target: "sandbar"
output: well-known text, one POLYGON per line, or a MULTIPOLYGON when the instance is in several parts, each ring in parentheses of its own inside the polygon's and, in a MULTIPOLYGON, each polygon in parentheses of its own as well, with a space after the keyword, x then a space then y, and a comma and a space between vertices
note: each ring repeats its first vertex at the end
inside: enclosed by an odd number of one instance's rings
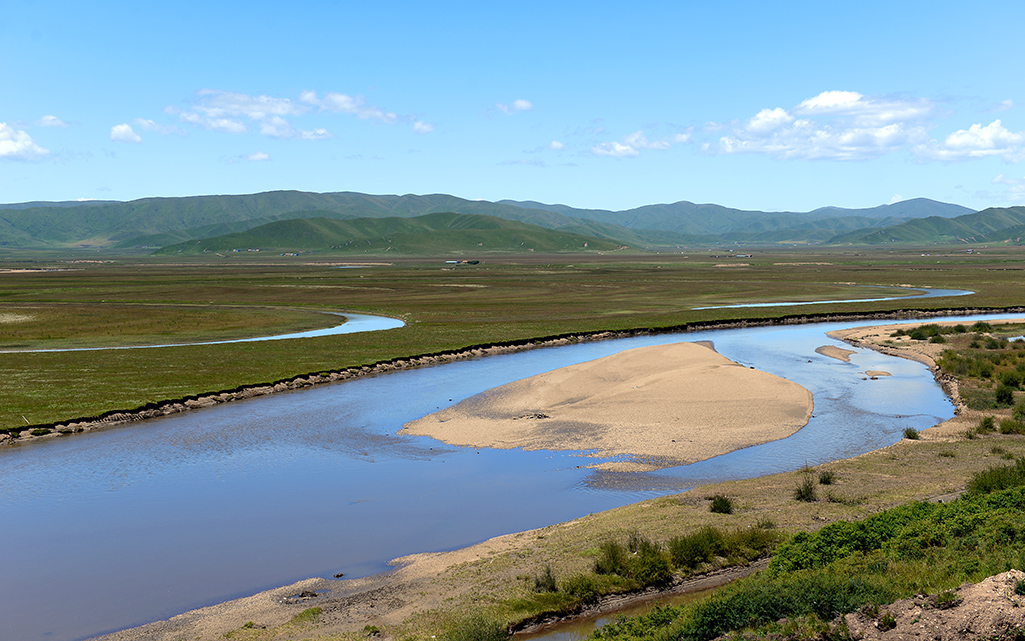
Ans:
POLYGON ((614 470, 643 471, 691 463, 750 446, 788 437, 806 424, 813 410, 812 393, 794 382, 735 363, 702 344, 678 343, 630 349, 608 357, 555 370, 488 390, 445 409, 406 424, 400 434, 426 435, 452 445, 535 450, 576 450, 601 458, 618 457, 622 460, 602 462, 595 467, 614 470))
POLYGON ((815 349, 815 352, 825 356, 841 360, 845 362, 850 362, 849 355, 856 353, 856 351, 841 348, 831 345, 824 345, 815 349))

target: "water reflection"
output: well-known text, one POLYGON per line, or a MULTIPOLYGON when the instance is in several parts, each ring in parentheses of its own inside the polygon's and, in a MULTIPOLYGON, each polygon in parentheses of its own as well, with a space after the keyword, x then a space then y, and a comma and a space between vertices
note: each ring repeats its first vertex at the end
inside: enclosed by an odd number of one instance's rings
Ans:
POLYGON ((181 343, 146 345, 93 347, 49 349, 0 350, 0 354, 20 352, 66 352, 157 348, 168 347, 197 346, 282 340, 329 336, 399 328, 404 326, 404 322, 398 319, 386 317, 361 314, 326 312, 321 312, 328 315, 345 317, 346 321, 342 324, 331 327, 284 334, 238 339, 190 343, 181 343))
POLYGON ((828 304, 872 302, 924 298, 949 297, 969 295, 976 292, 965 290, 922 288, 912 288, 923 293, 913 295, 855 299, 791 302, 752 303, 715 306, 693 307, 694 310, 748 308, 781 307, 828 304))

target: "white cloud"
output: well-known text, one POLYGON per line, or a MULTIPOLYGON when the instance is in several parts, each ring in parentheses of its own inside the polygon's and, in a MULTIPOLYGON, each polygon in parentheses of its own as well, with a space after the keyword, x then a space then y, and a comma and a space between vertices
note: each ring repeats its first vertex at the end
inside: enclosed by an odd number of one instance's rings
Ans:
POLYGON ((25 160, 39 159, 48 155, 49 151, 33 142, 30 136, 23 130, 15 129, 4 122, 0 122, 0 159, 25 160))
POLYGON ((825 91, 814 97, 804 100, 798 106, 798 110, 802 110, 806 113, 811 113, 816 111, 828 113, 832 112, 849 110, 860 102, 865 97, 858 92, 846 91, 825 91))
POLYGON ((687 132, 685 133, 679 133, 674 136, 674 142, 679 143, 687 143, 691 141, 692 137, 692 132, 687 132))
POLYGON ((565 149, 565 145, 561 142, 556 140, 554 140, 549 143, 548 148, 555 151, 561 151, 565 149))
POLYGON ((187 132, 182 128, 172 125, 161 125, 150 119, 136 118, 133 122, 138 126, 144 130, 151 131, 164 135, 172 134, 179 135, 187 135, 187 132))
POLYGON ((1025 132, 1014 133, 1004 127, 998 118, 988 125, 974 124, 966 130, 959 130, 947 136, 941 144, 931 140, 929 144, 921 146, 916 150, 922 157, 948 161, 990 157, 998 157, 1009 162, 1017 162, 1025 160, 1025 132))
MULTIPOLYGON (((257 96, 219 90, 205 89, 197 92, 191 109, 185 110, 169 107, 165 109, 166 113, 177 115, 180 121, 210 130, 241 134, 254 130, 262 135, 279 139, 322 140, 332 137, 326 128, 300 129, 291 124, 290 118, 318 113, 350 114, 360 119, 392 124, 403 120, 410 123, 414 118, 405 118, 366 103, 363 97, 331 92, 320 98, 314 90, 301 91, 298 100, 263 95, 257 96)), ((414 132, 422 134, 433 130, 433 124, 418 120, 412 123, 414 132)), ((148 126, 160 127, 151 121, 145 121, 148 126)))
POLYGON ((894 195, 890 200, 888 204, 892 205, 893 204, 904 201, 905 199, 902 195, 898 194, 894 194, 894 195))
POLYGON ((142 139, 138 134, 133 131, 132 127, 128 123, 112 126, 110 133, 110 140, 114 142, 129 143, 141 143, 142 139))
POLYGON ((184 112, 179 114, 179 121, 200 126, 208 130, 239 134, 248 132, 248 127, 242 122, 238 120, 227 118, 211 118, 195 113, 184 112))
POLYGON ((746 123, 746 130, 753 133, 760 134, 769 132, 783 125, 793 122, 794 117, 781 108, 763 109, 746 123))
POLYGON ((863 160, 926 144, 929 140, 926 120, 933 110, 931 101, 918 98, 864 96, 854 91, 825 91, 800 103, 790 111, 779 107, 763 109, 742 124, 705 126, 706 133, 725 129, 728 133, 720 137, 717 144, 705 144, 706 151, 725 154, 752 153, 764 154, 786 159, 863 160))
POLYGON ((618 142, 605 142, 597 145, 593 146, 591 150, 595 155, 622 158, 636 157, 640 154, 636 149, 628 145, 625 145, 618 142))
POLYGON ((338 113, 345 113, 354 115, 361 119, 374 120, 389 124, 394 123, 398 120, 398 116, 393 113, 384 111, 379 108, 366 104, 364 98, 360 96, 352 97, 346 94, 331 92, 327 93, 323 99, 318 99, 314 91, 306 91, 301 94, 301 100, 308 104, 317 106, 322 110, 338 113))
POLYGON ((258 151, 260 152, 255 152, 242 156, 242 159, 247 161, 254 162, 265 161, 270 159, 270 156, 266 152, 258 151))
POLYGON ((495 109, 507 115, 517 112, 529 111, 533 108, 533 104, 531 101, 524 99, 515 99, 511 105, 509 105, 502 103, 496 103, 495 109))
POLYGON ((1014 103, 1012 99, 1007 99, 1002 101, 993 107, 992 111, 1006 111, 1011 109, 1014 107, 1014 103))
POLYGON ((794 114, 809 116, 833 116, 851 121, 854 126, 869 127, 920 120, 930 116, 934 106, 928 99, 903 97, 865 96, 857 92, 847 91, 825 91, 814 97, 803 101, 794 109, 794 114))
POLYGON ((629 146, 635 149, 648 149, 665 150, 670 148, 670 143, 667 141, 649 141, 640 130, 624 137, 624 142, 629 146))
POLYGON ((44 127, 54 127, 65 128, 69 126, 69 125, 56 116, 50 115, 45 115, 35 122, 36 125, 44 127))

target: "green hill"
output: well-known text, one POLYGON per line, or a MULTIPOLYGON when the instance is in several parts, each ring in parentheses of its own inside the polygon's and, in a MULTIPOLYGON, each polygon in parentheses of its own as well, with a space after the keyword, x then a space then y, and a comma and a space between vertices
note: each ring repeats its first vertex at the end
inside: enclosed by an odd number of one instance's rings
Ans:
POLYGON ((621 243, 584 235, 547 229, 538 226, 490 216, 446 212, 429 214, 413 218, 366 218, 340 220, 317 217, 305 217, 273 222, 242 232, 175 244, 158 250, 154 254, 163 255, 240 252, 257 250, 282 253, 434 255, 469 256, 500 252, 568 252, 611 251, 622 247, 621 243))
POLYGON ((1020 227, 1025 224, 1025 207, 992 208, 950 219, 934 216, 910 221, 881 229, 852 231, 832 237, 827 242, 834 245, 849 244, 873 245, 878 244, 917 244, 928 245, 939 244, 1001 242, 1020 235, 1020 227))
POLYGON ((488 215, 554 229, 594 236, 629 245, 657 249, 687 245, 732 242, 760 243, 825 242, 838 234, 859 230, 875 231, 927 214, 945 217, 970 211, 960 206, 919 199, 870 209, 856 210, 828 207, 805 213, 748 211, 711 204, 677 203, 652 205, 621 211, 582 209, 534 202, 498 201, 473 201, 442 194, 418 195, 370 195, 353 192, 319 193, 292 191, 277 191, 246 195, 222 195, 175 198, 148 198, 127 202, 20 203, 0 206, 0 246, 26 248, 98 248, 145 249, 241 232, 275 221, 315 217, 342 219, 399 217, 406 218, 441 212, 488 215))

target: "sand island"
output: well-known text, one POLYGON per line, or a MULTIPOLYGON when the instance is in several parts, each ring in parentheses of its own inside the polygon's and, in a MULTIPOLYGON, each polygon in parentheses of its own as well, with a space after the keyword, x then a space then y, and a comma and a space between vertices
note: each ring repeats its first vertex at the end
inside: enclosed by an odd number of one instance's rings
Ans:
POLYGON ((700 343, 678 343, 631 349, 618 354, 548 372, 485 391, 451 407, 406 424, 401 434, 426 435, 449 444, 477 447, 564 450, 583 450, 599 457, 620 457, 624 460, 600 463, 597 468, 626 471, 642 471, 696 462, 742 448, 787 437, 805 425, 812 414, 812 393, 794 382, 735 363, 700 343))

